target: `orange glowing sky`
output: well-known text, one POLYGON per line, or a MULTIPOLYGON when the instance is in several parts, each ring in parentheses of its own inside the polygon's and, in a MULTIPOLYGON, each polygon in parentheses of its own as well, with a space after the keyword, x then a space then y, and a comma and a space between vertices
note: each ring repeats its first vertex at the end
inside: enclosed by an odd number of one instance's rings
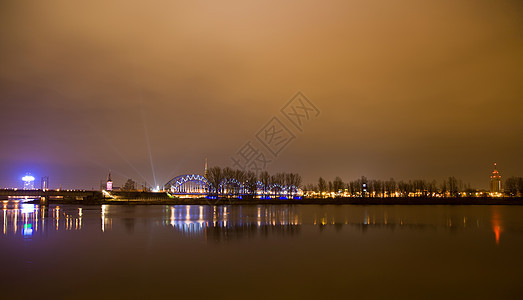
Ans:
POLYGON ((487 188, 492 163, 496 161, 503 176, 521 175, 523 145, 521 116, 523 108, 523 8, 520 1, 376 1, 361 1, 3 1, 0 5, 0 118, 2 146, 0 152, 0 186, 13 186, 19 176, 29 171, 38 176, 50 175, 52 185, 62 183, 66 186, 96 187, 111 168, 117 180, 153 181, 148 141, 157 179, 162 184, 179 173, 202 172, 204 158, 208 157, 210 164, 229 165, 231 156, 265 124, 297 91, 301 91, 322 111, 319 118, 307 124, 303 131, 268 168, 272 172, 283 170, 300 172, 306 182, 313 182, 319 175, 329 178, 339 175, 346 181, 358 177, 407 179, 412 178, 440 179, 453 175, 480 188, 487 188))

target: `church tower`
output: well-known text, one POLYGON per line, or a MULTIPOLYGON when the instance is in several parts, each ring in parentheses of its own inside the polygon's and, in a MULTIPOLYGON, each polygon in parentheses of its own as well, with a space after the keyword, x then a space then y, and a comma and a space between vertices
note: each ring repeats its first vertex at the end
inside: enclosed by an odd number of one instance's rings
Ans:
POLYGON ((109 172, 107 181, 106 186, 106 190, 108 191, 112 191, 113 187, 113 182, 111 178, 111 172, 109 172))
POLYGON ((498 164, 494 163, 494 171, 493 171, 491 176, 490 177, 490 196, 493 197, 500 197, 502 194, 502 181, 501 176, 497 169, 497 165, 498 164))

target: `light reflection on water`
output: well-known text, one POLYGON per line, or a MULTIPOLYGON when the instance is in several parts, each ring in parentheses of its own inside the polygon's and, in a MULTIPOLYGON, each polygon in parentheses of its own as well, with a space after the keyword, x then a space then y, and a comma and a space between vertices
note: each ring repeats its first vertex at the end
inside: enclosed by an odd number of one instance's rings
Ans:
POLYGON ((10 201, 2 203, 0 246, 0 286, 4 287, 2 297, 8 299, 20 298, 20 290, 29 298, 36 298, 50 287, 59 287, 59 298, 87 299, 100 298, 140 298, 193 297, 196 290, 201 297, 210 299, 223 298, 322 298, 349 297, 358 298, 492 298, 518 298, 523 292, 520 286, 520 276, 523 264, 519 257, 523 250, 523 206, 414 206, 252 205, 238 206, 162 205, 140 206, 114 205, 92 206, 58 205, 42 206, 10 201), (32 288, 27 290, 27 277, 32 288))
MULTIPOLYGON (((476 214, 465 207, 438 207, 434 213, 427 214, 428 210, 424 207, 421 214, 417 214, 420 207, 406 206, 402 209, 397 206, 309 206, 287 205, 227 206, 178 205, 170 206, 126 206, 108 205, 81 207, 66 205, 41 206, 17 201, 3 201, 2 206, 3 235, 17 235, 26 237, 51 230, 56 231, 75 231, 83 229, 84 209, 88 210, 91 221, 99 211, 100 232, 113 232, 113 220, 125 226, 127 231, 132 231, 137 220, 142 219, 142 224, 173 229, 183 236, 192 237, 227 236, 233 233, 235 237, 241 237, 241 233, 272 232, 287 233, 293 235, 298 234, 303 225, 312 225, 321 232, 332 227, 337 231, 345 227, 357 228, 363 232, 372 229, 420 229, 425 230, 443 228, 449 231, 464 230, 491 230, 493 243, 499 245, 504 228, 502 211, 508 207, 491 206, 487 207, 468 207, 481 210, 483 214, 476 214), (145 210, 146 216, 142 215, 145 210)), ((97 226, 95 222, 89 222, 91 231, 97 226)))
POLYGON ((58 205, 51 207, 28 203, 24 203, 20 201, 3 201, 2 207, 3 215, 2 219, 3 229, 2 231, 3 235, 21 235, 27 237, 32 236, 33 234, 45 232, 52 229, 56 231, 64 230, 68 231, 73 230, 82 230, 82 208, 69 208, 65 211, 58 205))

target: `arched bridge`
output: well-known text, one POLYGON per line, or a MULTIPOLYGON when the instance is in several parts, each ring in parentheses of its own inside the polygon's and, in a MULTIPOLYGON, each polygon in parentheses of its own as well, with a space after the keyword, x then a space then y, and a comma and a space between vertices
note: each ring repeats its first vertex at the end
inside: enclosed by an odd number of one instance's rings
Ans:
POLYGON ((195 174, 184 174, 176 177, 172 179, 164 186, 166 190, 174 194, 195 195, 199 195, 208 194, 210 190, 210 184, 204 176, 195 174))
POLYGON ((253 184, 243 183, 233 178, 223 178, 220 183, 216 188, 204 176, 196 174, 184 174, 174 178, 165 184, 164 189, 170 193, 176 195, 192 195, 196 196, 200 195, 229 196, 237 196, 248 195, 262 197, 295 197, 301 195, 302 191, 297 187, 293 185, 271 184, 265 185, 259 181, 258 181, 253 184))

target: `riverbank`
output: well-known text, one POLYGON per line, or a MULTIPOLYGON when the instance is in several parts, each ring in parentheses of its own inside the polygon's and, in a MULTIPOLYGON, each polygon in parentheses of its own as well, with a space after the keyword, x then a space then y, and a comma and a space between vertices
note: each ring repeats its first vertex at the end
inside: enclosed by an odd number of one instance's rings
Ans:
MULTIPOLYGON (((146 198, 124 199, 77 200, 53 199, 48 200, 48 204, 68 204, 91 205, 101 205, 105 204, 116 205, 262 205, 266 204, 275 205, 288 205, 292 204, 309 205, 523 205, 523 197, 489 198, 465 197, 445 198, 423 197, 416 197, 402 198, 398 197, 386 198, 362 198, 352 197, 350 198, 313 198, 291 199, 249 199, 227 198, 214 199, 200 198, 193 199, 181 198, 146 198)), ((38 199, 32 202, 38 204, 38 199)))

